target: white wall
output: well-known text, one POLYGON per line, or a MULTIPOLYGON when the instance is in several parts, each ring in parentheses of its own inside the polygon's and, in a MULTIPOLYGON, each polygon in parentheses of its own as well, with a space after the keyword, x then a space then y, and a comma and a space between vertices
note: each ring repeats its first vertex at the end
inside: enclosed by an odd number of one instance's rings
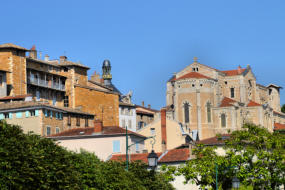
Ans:
POLYGON ((124 127, 123 128, 127 125, 129 131, 130 130, 134 132, 136 131, 136 111, 135 107, 133 107, 121 106, 120 104, 119 109, 119 123, 120 127, 124 127), (125 120, 125 126, 123 126, 123 122, 121 121, 125 120), (129 126, 129 121, 131 121, 131 126, 129 126), (128 111, 126 113, 126 110, 130 110, 128 111))

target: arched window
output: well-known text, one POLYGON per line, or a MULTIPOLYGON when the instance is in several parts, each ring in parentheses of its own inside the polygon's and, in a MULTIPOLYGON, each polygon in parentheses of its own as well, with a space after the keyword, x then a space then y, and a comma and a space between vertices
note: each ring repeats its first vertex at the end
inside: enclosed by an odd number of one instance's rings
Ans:
POLYGON ((226 127, 226 116, 223 112, 223 114, 221 114, 221 127, 226 127))
POLYGON ((207 112, 207 118, 209 124, 211 121, 211 105, 209 101, 206 106, 207 112))
POLYGON ((184 119, 185 123, 189 123, 190 119, 189 118, 189 105, 190 107, 189 103, 185 102, 187 103, 184 103, 184 117, 185 121, 184 119))

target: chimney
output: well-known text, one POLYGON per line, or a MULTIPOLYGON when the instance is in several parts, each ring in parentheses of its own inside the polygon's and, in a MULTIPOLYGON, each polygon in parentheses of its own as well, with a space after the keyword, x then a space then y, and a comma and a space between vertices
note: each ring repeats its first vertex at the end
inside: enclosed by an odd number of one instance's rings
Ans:
POLYGON ((30 58, 37 59, 37 51, 35 45, 32 45, 34 46, 30 49, 29 56, 30 58))
POLYGON ((100 74, 98 73, 96 73, 96 70, 92 76, 91 76, 90 80, 98 83, 101 83, 100 74))
POLYGON ((101 120, 95 120, 94 123, 94 133, 101 133, 103 131, 103 127, 102 122, 101 120))
POLYGON ((162 148, 162 152, 165 152, 167 149, 167 136, 166 132, 167 134, 166 127, 166 108, 162 108, 161 111, 161 138, 162 148))
POLYGON ((44 61, 49 61, 49 56, 46 54, 44 58, 44 61))
POLYGON ((149 110, 151 107, 151 105, 149 103, 148 106, 149 110))
POLYGON ((60 63, 64 63, 67 59, 67 57, 65 56, 60 56, 60 63))
POLYGON ((242 69, 241 66, 238 66, 238 74, 241 74, 242 73, 242 69))
POLYGON ((142 105, 144 108, 144 101, 142 101, 142 105))

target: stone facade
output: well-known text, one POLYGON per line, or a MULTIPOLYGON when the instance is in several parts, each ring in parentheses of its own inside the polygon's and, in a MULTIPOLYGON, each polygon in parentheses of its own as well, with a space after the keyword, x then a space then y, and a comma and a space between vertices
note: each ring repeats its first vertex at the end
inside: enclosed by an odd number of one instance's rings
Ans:
POLYGON ((207 66, 200 63, 195 58, 194 62, 181 71, 175 74, 167 83, 166 101, 167 103, 167 117, 181 123, 201 139, 211 137, 219 133, 226 133, 234 130, 241 129, 242 125, 247 122, 263 126, 272 131, 274 126, 274 122, 285 123, 284 114, 280 113, 280 87, 276 85, 272 84, 265 86, 258 84, 250 66, 249 65, 245 68, 238 67, 236 70, 222 71, 207 66))
MULTIPOLYGON (((96 116, 95 120, 103 120, 103 125, 110 126, 119 126, 119 93, 111 82, 111 75, 109 72, 108 85, 104 85, 103 78, 98 84, 89 80, 87 73, 89 68, 79 62, 72 62, 68 60, 66 56, 60 56, 59 60, 49 60, 49 56, 45 56, 44 60, 38 59, 36 47, 34 46, 29 50, 13 44, 2 44, 0 47, 0 83, 2 84, 0 87, 0 98, 19 96, 28 94, 32 95, 33 101, 40 101, 47 102, 51 105, 61 108, 65 107, 84 111, 96 116), (28 56, 25 55, 29 52, 28 56)), ((107 71, 110 72, 112 68, 109 61, 107 71)))

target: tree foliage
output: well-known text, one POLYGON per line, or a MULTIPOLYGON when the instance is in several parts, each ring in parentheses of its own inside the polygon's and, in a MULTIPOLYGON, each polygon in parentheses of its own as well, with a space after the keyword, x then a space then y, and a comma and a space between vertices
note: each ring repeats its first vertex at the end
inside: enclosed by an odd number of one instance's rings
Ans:
POLYGON ((232 132, 230 139, 226 140, 225 151, 225 155, 217 154, 217 147, 198 145, 193 152, 196 158, 188 161, 185 165, 180 166, 176 171, 176 175, 184 175, 186 182, 194 182, 202 188, 205 188, 210 186, 214 189, 216 189, 216 167, 218 171, 218 178, 219 188, 224 189, 230 188, 232 179, 235 175, 238 177, 242 184, 247 186, 251 186, 255 189, 273 189, 285 183, 285 138, 283 134, 270 133, 267 129, 251 124, 245 124, 242 130, 232 132))
POLYGON ((126 171, 124 163, 118 162, 103 162, 97 158, 94 154, 83 151, 79 153, 70 152, 58 145, 51 139, 43 138, 34 134, 24 134, 19 126, 9 125, 2 120, 0 123, 0 189, 49 189, 120 189, 173 189, 173 187, 167 182, 162 174, 152 171, 148 171, 146 165, 139 162, 131 163, 129 171, 126 171))
POLYGON ((285 113, 285 104, 283 104, 281 108, 281 112, 285 113))

